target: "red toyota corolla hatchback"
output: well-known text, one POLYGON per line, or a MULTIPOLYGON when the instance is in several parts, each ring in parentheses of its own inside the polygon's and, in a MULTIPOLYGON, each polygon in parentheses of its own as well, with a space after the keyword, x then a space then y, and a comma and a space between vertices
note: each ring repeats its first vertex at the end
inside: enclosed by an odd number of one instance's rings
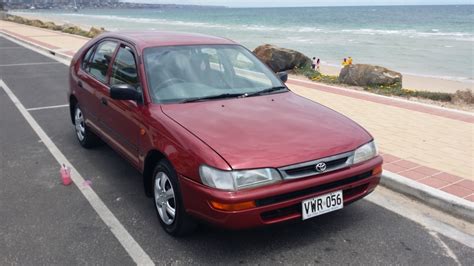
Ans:
POLYGON ((79 143, 86 148, 94 147, 101 140, 107 143, 142 173, 146 194, 153 198, 160 223, 167 232, 173 235, 182 235, 194 229, 197 219, 231 229, 241 229, 299 219, 304 220, 338 209, 369 194, 379 183, 382 161, 370 134, 350 119, 326 107, 295 94, 284 85, 287 77, 284 73, 275 74, 244 47, 227 39, 203 35, 166 32, 122 32, 103 34, 87 43, 75 56, 71 62, 69 100, 71 117, 79 143))

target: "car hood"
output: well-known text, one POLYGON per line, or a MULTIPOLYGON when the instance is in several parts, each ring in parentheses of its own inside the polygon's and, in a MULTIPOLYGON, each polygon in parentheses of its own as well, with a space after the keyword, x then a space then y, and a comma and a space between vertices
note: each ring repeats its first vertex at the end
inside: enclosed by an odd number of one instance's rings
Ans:
POLYGON ((180 104, 161 105, 163 112, 172 119, 188 130, 208 145, 227 161, 233 169, 245 169, 265 167, 280 167, 325 157, 353 150, 370 141, 372 137, 356 123, 344 116, 326 107, 290 92, 262 96, 180 104))

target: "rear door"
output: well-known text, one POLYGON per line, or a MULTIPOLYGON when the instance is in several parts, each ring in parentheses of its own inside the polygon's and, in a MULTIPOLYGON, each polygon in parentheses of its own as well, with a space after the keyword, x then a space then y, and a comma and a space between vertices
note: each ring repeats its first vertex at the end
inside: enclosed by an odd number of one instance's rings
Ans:
POLYGON ((78 91, 81 91, 81 96, 78 103, 83 107, 88 124, 101 133, 103 132, 103 128, 101 127, 100 116, 103 104, 102 99, 104 94, 108 93, 107 76, 112 58, 118 46, 118 42, 113 40, 105 40, 97 44, 87 52, 78 74, 78 91))
MULTIPOLYGON (((133 163, 138 166, 139 142, 139 132, 142 124, 142 120, 140 114, 143 107, 141 101, 125 100, 117 100, 110 98, 110 93, 103 94, 103 104, 100 114, 100 118, 104 127, 104 132, 107 136, 119 150, 124 155, 133 163)), ((131 85, 141 93, 141 86, 138 74, 137 62, 134 50, 128 44, 120 44, 111 66, 109 82, 109 86, 121 84, 127 84, 131 85)))

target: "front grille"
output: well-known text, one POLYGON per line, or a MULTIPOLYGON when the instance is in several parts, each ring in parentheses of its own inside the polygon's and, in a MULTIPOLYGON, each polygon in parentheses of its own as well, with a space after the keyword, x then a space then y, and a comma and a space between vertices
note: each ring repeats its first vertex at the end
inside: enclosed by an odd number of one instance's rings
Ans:
POLYGON ((289 200, 307 195, 313 194, 348 184, 362 180, 371 176, 373 171, 369 171, 364 173, 354 176, 340 180, 324 184, 317 186, 304 189, 284 194, 274 196, 257 200, 256 201, 256 206, 264 206, 284 201, 289 200))
POLYGON ((347 167, 351 165, 353 161, 353 156, 354 152, 348 152, 336 155, 324 158, 321 158, 313 161, 302 163, 297 164, 284 167, 278 169, 282 175, 284 179, 293 179, 300 178, 322 174, 341 169, 347 167), (322 172, 316 171, 316 165, 322 162, 326 164, 326 170, 322 172))
MULTIPOLYGON (((303 175, 315 173, 315 165, 317 164, 311 164, 311 165, 290 169, 285 171, 287 175, 294 176, 299 175, 303 175)), ((348 157, 345 157, 338 159, 326 162, 325 161, 327 169, 332 169, 346 163, 348 159, 348 157)))

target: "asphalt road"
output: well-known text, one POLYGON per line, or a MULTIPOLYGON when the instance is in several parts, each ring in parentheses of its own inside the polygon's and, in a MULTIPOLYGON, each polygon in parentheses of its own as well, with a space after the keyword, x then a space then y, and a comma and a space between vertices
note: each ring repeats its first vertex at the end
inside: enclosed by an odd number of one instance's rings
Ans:
MULTIPOLYGON (((431 231, 417 223, 366 200, 359 201, 342 210, 304 221, 247 231, 226 231, 203 225, 195 234, 185 238, 174 238, 169 236, 160 228, 152 201, 144 195, 140 174, 106 145, 90 150, 82 149, 76 140, 68 113, 68 107, 28 111, 58 148, 84 177, 92 182, 91 187, 139 245, 155 263, 160 264, 330 264, 379 264, 454 265, 460 263, 466 265, 474 265, 474 250, 447 237, 434 237, 431 231)), ((64 186, 60 184, 58 163, 15 106, 4 90, 0 88, 0 183, 0 264, 134 264, 133 260, 76 186, 64 186)), ((27 109, 33 108, 67 104, 68 67, 0 36, 0 77, 27 109)))

